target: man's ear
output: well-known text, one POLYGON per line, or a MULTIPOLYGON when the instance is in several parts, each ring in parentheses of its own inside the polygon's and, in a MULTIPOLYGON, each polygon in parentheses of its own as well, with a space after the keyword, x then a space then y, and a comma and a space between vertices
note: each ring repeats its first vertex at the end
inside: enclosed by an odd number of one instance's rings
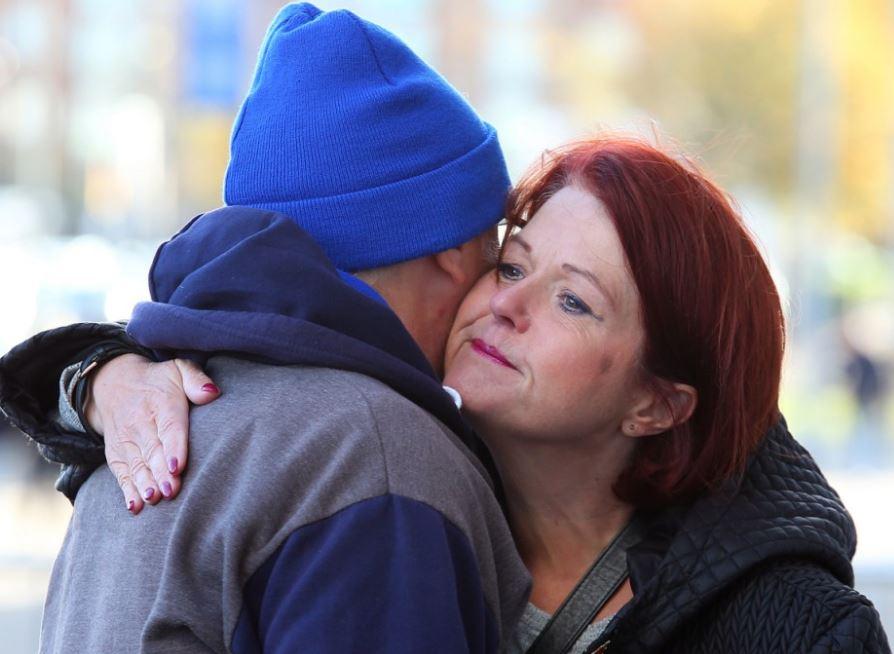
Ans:
POLYGON ((498 248, 497 229, 494 225, 480 234, 456 247, 445 250, 432 255, 438 268, 448 275, 452 282, 460 286, 469 287, 489 269, 495 265, 498 248))
POLYGON ((661 433, 690 419, 697 405, 698 394, 695 388, 687 384, 662 380, 657 380, 654 386, 643 391, 642 396, 633 406, 622 422, 621 431, 627 436, 646 436, 661 433))
POLYGON ((466 262, 468 254, 462 250, 470 244, 465 243, 460 246, 441 251, 433 255, 433 259, 437 267, 443 272, 450 277, 453 282, 460 285, 465 283, 469 273, 466 262))

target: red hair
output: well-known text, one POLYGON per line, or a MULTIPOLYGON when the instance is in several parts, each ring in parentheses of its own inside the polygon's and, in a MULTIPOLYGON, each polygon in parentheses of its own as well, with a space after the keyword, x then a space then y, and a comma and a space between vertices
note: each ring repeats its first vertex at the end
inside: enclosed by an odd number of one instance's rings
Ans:
POLYGON ((654 507, 684 500, 738 475, 768 428, 779 419, 778 400, 784 344, 784 318, 779 296, 763 257, 728 197, 693 165, 682 163, 639 140, 604 137, 576 143, 554 152, 519 183, 508 198, 507 219, 511 227, 522 227, 554 193, 569 185, 581 186, 602 201, 612 218, 639 293, 645 338, 641 362, 648 380, 660 394, 663 381, 688 383, 698 391, 698 405, 689 420, 663 433, 638 439, 631 463, 614 485, 618 497, 640 507, 654 507))

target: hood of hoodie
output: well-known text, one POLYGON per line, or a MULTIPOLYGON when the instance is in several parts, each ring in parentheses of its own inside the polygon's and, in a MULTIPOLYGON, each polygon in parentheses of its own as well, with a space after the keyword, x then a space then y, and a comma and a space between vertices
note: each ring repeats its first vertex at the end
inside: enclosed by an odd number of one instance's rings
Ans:
POLYGON ((615 644, 631 638, 647 649, 658 648, 681 625, 704 609, 725 589, 763 564, 780 559, 807 560, 828 570, 847 586, 854 582, 851 561, 856 545, 855 525, 836 492, 831 488, 808 452, 793 439, 782 419, 768 433, 750 461, 742 478, 711 494, 699 498, 689 506, 669 509, 654 517, 642 543, 628 552, 630 576, 636 599, 621 612, 613 639, 615 644))
POLYGON ((291 218, 275 212, 232 206, 200 215, 158 249, 149 276, 152 302, 138 303, 126 331, 139 344, 155 351, 161 358, 185 357, 200 361, 213 354, 229 354, 277 365, 301 364, 354 371, 378 379, 441 420, 481 457, 480 443, 460 415, 428 361, 396 315, 372 289, 336 269, 319 246, 291 218))

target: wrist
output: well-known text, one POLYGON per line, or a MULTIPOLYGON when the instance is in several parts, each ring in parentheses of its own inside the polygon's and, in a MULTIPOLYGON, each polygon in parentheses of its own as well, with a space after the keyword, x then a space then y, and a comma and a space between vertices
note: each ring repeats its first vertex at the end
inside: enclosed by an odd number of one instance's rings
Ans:
POLYGON ((85 432, 88 427, 98 434, 104 437, 104 430, 101 415, 97 408, 96 403, 94 400, 91 387, 93 380, 89 378, 86 382, 87 388, 86 395, 82 412, 79 412, 79 415, 83 414, 82 425, 86 419, 85 432))

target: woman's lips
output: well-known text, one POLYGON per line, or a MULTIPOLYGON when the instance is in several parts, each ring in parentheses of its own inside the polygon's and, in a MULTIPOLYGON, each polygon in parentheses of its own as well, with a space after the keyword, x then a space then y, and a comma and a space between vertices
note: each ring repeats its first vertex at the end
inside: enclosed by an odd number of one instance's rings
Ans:
POLYGON ((497 348, 486 343, 480 339, 472 339, 471 344, 472 348, 481 355, 503 366, 516 370, 518 369, 507 360, 497 348))

